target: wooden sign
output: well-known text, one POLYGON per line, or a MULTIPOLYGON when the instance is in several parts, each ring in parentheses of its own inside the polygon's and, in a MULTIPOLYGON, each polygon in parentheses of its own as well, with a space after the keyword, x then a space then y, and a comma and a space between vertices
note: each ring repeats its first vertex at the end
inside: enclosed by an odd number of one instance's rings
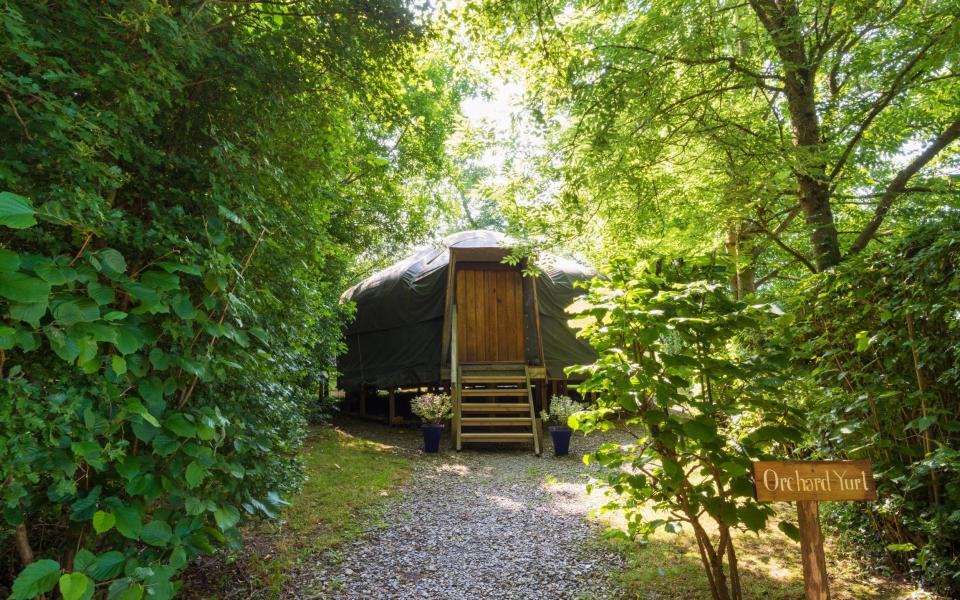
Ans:
POLYGON ((753 472, 756 488, 756 497, 758 501, 856 501, 877 500, 876 489, 869 461, 758 461, 753 463, 753 472))
POLYGON ((752 464, 757 501, 797 501, 798 521, 800 531, 801 557, 805 586, 805 599, 810 600, 830 600, 818 505, 818 501, 858 501, 875 500, 877 496, 870 463, 866 461, 757 461, 752 464))

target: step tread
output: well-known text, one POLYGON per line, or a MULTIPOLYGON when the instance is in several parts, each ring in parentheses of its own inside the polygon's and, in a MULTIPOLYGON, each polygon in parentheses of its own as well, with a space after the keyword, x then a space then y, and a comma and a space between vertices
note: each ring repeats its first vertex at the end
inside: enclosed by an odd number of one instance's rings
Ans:
POLYGON ((531 417, 462 417, 461 422, 462 426, 531 426, 531 417))
POLYGON ((526 441, 532 440, 534 436, 533 432, 519 433, 479 433, 461 432, 461 439, 464 441, 526 441))
POLYGON ((505 374, 518 375, 526 373, 525 365, 521 363, 477 363, 469 364, 459 363, 461 374, 488 374, 491 372, 499 372, 505 374))
POLYGON ((461 412, 529 412, 530 408, 528 403, 461 403, 461 412))
POLYGON ((519 397, 527 397, 529 391, 525 388, 473 388, 471 389, 461 389, 461 396, 486 397, 504 396, 519 397))
POLYGON ((523 375, 497 375, 486 374, 480 375, 462 374, 462 383, 468 384, 475 383, 500 383, 504 384, 511 383, 525 383, 527 378, 523 375))

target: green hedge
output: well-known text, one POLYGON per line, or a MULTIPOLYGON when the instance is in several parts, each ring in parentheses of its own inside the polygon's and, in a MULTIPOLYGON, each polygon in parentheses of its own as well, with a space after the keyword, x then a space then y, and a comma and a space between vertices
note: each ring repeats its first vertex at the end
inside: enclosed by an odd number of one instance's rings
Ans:
POLYGON ((347 314, 337 299, 357 255, 369 257, 422 232, 429 198, 407 195, 405 179, 438 169, 442 138, 456 106, 440 70, 417 66, 421 34, 411 15, 391 0, 246 4, 143 1, 15 3, 0 6, 0 251, 0 590, 28 599, 58 587, 63 598, 169 599, 177 589, 176 574, 194 555, 239 542, 243 519, 274 516, 301 476, 293 455, 302 439, 304 406, 319 393, 317 379, 339 347, 340 324, 347 314), (31 552, 35 561, 20 572, 31 552))
POLYGON ((831 506, 830 513, 840 531, 892 565, 915 572, 924 582, 951 596, 960 592, 960 352, 960 224, 954 217, 925 224, 890 247, 850 260, 832 272, 812 277, 795 297, 798 319, 794 333, 805 362, 800 367, 814 375, 805 398, 815 436, 813 449, 826 457, 870 458, 877 478, 879 502, 862 504, 846 503, 831 506))

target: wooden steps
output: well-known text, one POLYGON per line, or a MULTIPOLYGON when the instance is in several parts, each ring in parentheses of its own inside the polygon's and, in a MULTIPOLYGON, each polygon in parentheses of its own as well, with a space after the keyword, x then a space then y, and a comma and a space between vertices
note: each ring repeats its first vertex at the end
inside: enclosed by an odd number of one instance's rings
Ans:
POLYGON ((455 402, 454 417, 457 450, 461 449, 463 443, 533 443, 535 453, 540 454, 540 441, 530 384, 529 371, 524 363, 484 363, 458 364, 454 361, 456 377, 453 381, 455 402))

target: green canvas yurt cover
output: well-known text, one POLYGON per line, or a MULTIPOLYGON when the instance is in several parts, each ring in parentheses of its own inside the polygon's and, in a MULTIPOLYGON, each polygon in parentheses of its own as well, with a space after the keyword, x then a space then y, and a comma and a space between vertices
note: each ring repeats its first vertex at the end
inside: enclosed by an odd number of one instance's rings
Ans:
MULTIPOLYGON (((341 300, 354 302, 356 306, 355 318, 345 329, 347 352, 338 358, 339 388, 354 391, 362 384, 382 388, 424 385, 441 382, 441 362, 448 363, 450 357, 442 357, 449 266, 451 249, 499 249, 507 253, 513 241, 505 235, 490 231, 468 231, 447 236, 440 245, 423 249, 361 282, 344 293, 341 300)), ((535 282, 538 307, 534 307, 531 277, 524 277, 525 344, 528 364, 537 366, 540 361, 533 310, 538 310, 545 366, 549 377, 563 379, 565 366, 594 362, 595 352, 566 324, 571 317, 565 310, 583 291, 574 286, 575 282, 591 278, 594 271, 571 260, 545 253, 538 258, 539 273, 535 282)))

